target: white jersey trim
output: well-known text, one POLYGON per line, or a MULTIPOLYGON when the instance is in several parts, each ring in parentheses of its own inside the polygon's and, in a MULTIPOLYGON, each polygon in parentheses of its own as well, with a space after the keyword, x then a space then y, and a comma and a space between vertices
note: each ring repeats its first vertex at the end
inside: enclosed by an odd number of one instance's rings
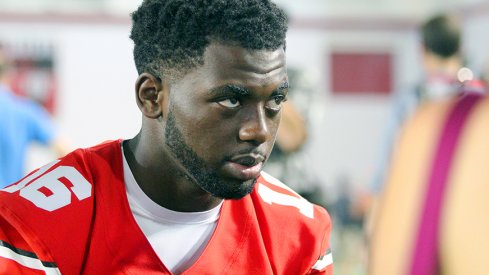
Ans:
POLYGON ((328 266, 333 264, 333 258, 331 250, 328 250, 325 255, 320 257, 317 262, 316 262, 312 268, 312 269, 317 270, 322 270, 328 266))
POLYGON ((288 186, 276 178, 272 176, 264 171, 262 171, 261 174, 262 177, 269 183, 279 187, 285 189, 294 194, 298 196, 300 196, 298 193, 293 190, 288 186))
POLYGON ((48 275, 61 274, 58 268, 56 267, 47 267, 43 265, 42 261, 39 260, 39 259, 23 255, 20 254, 7 247, 0 245, 0 257, 1 257, 12 260, 21 265, 25 267, 38 270, 43 271, 48 275))
POLYGON ((277 192, 273 190, 262 184, 258 184, 258 192, 263 201, 269 204, 276 204, 295 207, 305 216, 312 219, 314 218, 314 206, 308 201, 299 195, 294 191, 277 179, 262 171, 261 175, 267 182, 273 185, 277 186, 290 192, 296 196, 293 196, 282 193, 277 192))

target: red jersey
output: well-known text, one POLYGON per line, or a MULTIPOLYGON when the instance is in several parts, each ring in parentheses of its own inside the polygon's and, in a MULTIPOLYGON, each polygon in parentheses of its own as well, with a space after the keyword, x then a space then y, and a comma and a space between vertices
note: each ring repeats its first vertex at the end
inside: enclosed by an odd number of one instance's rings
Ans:
MULTIPOLYGON (((121 141, 112 141, 91 148, 78 150, 33 172, 20 181, 0 191, 0 273, 22 274, 171 274, 156 254, 134 219, 128 204, 123 174, 121 141)), ((218 223, 208 244, 198 259, 184 274, 332 274, 332 261, 329 238, 332 223, 325 209, 310 203, 269 175, 262 173, 252 193, 239 200, 226 200, 223 205, 218 223)))

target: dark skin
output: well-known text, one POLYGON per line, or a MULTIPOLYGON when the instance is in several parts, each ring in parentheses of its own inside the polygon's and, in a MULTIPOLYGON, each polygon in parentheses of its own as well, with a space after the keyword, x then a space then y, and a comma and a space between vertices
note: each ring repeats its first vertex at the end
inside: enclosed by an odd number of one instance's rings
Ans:
POLYGON ((188 212, 205 211, 217 206, 223 199, 203 189, 198 183, 198 179, 178 157, 165 136, 171 115, 175 131, 181 133, 185 146, 193 151, 206 167, 200 170, 211 171, 217 177, 219 184, 229 185, 233 190, 245 185, 252 189, 256 176, 231 170, 237 167, 243 167, 233 162, 234 157, 245 152, 257 157, 245 164, 260 170, 270 153, 274 143, 280 121, 282 104, 286 98, 288 86, 284 51, 282 47, 276 50, 247 50, 238 46, 227 46, 213 41, 207 48, 204 54, 204 65, 194 68, 184 76, 171 84, 148 73, 140 74, 136 84, 137 103, 143 115, 142 129, 138 135, 124 143, 124 152, 136 180, 144 192, 154 201, 164 207, 175 211, 188 212))

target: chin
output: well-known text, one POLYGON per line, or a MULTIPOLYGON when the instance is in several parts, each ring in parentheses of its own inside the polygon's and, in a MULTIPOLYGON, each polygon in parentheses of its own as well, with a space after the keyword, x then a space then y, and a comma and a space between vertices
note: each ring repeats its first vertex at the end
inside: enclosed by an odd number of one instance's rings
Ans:
POLYGON ((239 183, 233 182, 221 182, 221 184, 215 185, 215 190, 208 190, 213 196, 228 200, 236 200, 241 199, 252 192, 256 183, 257 179, 256 178, 251 180, 245 181, 239 181, 239 183))

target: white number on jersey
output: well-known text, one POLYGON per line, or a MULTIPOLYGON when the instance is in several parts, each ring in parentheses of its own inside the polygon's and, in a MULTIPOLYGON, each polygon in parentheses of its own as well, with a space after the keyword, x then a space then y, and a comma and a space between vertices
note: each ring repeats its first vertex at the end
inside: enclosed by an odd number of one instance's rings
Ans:
MULTIPOLYGON (((278 192, 275 191, 262 184, 258 185, 258 192, 260 196, 263 200, 269 204, 273 204, 273 203, 281 205, 292 206, 298 208, 301 213, 306 216, 310 218, 314 218, 314 208, 312 204, 303 198, 298 195, 297 196, 293 196, 278 192)), ((277 179, 264 172, 260 173, 264 179, 268 182, 279 187, 287 190, 295 194, 298 194, 277 179)))
POLYGON ((71 203, 72 192, 76 197, 80 201, 91 196, 92 186, 74 167, 68 166, 60 166, 46 173, 53 166, 60 161, 56 161, 46 165, 17 184, 1 190, 6 192, 13 193, 20 190, 19 195, 35 204, 39 208, 49 211, 53 211, 68 205, 71 203), (67 184, 63 183, 62 178, 67 184), (67 185, 71 185, 69 188, 67 185))

